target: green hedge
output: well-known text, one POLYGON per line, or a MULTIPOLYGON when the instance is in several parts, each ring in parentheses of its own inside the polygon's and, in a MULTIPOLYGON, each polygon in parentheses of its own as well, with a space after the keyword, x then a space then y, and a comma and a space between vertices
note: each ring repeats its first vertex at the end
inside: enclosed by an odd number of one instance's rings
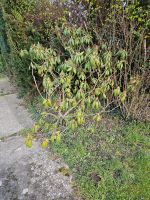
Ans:
POLYGON ((33 83, 32 77, 30 69, 30 60, 21 58, 20 56, 20 52, 23 48, 29 50, 31 44, 40 42, 45 46, 50 46, 50 43, 55 41, 54 35, 51 39, 53 27, 56 21, 60 21, 63 17, 62 16, 63 10, 59 6, 50 4, 49 0, 43 0, 39 2, 35 0, 31 1, 27 0, 18 0, 17 2, 14 0, 4 0, 1 2, 0 17, 0 44, 1 54, 3 62, 3 66, 5 66, 5 71, 10 74, 20 87, 22 91, 26 93, 26 92, 30 91, 34 88, 33 83))

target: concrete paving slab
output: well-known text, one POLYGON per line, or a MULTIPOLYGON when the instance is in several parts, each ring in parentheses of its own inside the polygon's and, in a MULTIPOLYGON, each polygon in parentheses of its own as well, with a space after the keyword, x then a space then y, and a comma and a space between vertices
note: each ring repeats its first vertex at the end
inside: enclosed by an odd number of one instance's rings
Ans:
POLYGON ((0 138, 4 138, 0 140, 0 200, 78 200, 80 199, 75 197, 74 192, 72 188, 72 176, 65 176, 59 173, 59 169, 63 167, 68 167, 59 158, 54 156, 49 149, 46 150, 41 148, 39 141, 33 141, 33 146, 31 149, 27 148, 24 144, 24 139, 20 136, 13 136, 11 135, 23 129, 32 127, 34 122, 29 114, 23 105, 23 101, 17 98, 17 94, 12 94, 13 88, 8 81, 7 79, 0 80, 0 91, 2 95, 0 95, 0 138))
POLYGON ((31 149, 27 148, 24 144, 24 139, 19 136, 14 136, 16 137, 11 137, 5 140, 0 142, 0 200, 76 200, 80 198, 75 198, 72 186, 71 187, 72 181, 72 176, 65 176, 58 172, 61 167, 67 167, 60 158, 56 157, 50 152, 50 148, 46 150, 41 148, 39 141, 34 141, 31 149))
POLYGON ((0 78, 0 96, 8 94, 12 94, 16 92, 16 88, 13 86, 12 85, 9 81, 10 80, 6 77, 2 77, 4 78, 0 78))
POLYGON ((33 121, 31 117, 25 108, 24 108, 22 100, 18 99, 16 94, 12 94, 8 95, 0 96, 0 137, 3 137, 8 136, 17 132, 25 128, 29 128, 32 127, 34 122, 33 121))

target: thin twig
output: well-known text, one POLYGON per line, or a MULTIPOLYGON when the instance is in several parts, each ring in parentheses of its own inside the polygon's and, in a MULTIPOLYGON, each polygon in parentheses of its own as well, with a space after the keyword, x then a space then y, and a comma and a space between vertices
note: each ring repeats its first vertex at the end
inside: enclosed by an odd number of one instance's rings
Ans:
POLYGON ((33 67, 32 70, 32 76, 36 87, 38 92, 42 98, 43 99, 45 99, 42 95, 39 89, 37 84, 36 79, 33 72, 33 67))

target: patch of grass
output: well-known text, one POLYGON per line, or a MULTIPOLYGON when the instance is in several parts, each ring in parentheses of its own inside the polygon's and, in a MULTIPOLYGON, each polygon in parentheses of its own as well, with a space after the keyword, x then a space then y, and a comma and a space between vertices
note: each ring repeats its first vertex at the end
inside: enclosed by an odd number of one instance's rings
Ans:
POLYGON ((105 119, 102 124, 96 127, 94 123, 85 128, 79 128, 74 132, 71 131, 67 132, 63 135, 61 144, 53 144, 54 150, 63 157, 66 163, 67 163, 74 174, 77 183, 84 198, 91 200, 130 200, 148 200, 150 196, 150 143, 149 139, 150 131, 150 124, 132 122, 129 124, 124 124, 116 118, 112 120, 105 119))
POLYGON ((8 93, 6 93, 0 92, 0 96, 5 96, 10 94, 8 93))

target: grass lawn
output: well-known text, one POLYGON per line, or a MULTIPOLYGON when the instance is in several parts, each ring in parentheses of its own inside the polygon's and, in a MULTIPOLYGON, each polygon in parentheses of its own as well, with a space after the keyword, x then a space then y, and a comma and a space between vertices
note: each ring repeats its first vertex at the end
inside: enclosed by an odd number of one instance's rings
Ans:
POLYGON ((69 166, 75 178, 75 180, 83 199, 96 200, 150 200, 150 143, 149 139, 150 133, 150 124, 140 123, 134 122, 126 123, 115 117, 106 117, 98 126, 89 121, 85 132, 85 128, 79 128, 75 131, 66 132, 62 137, 62 142, 59 144, 53 143, 54 150, 63 157, 65 161, 69 166))

